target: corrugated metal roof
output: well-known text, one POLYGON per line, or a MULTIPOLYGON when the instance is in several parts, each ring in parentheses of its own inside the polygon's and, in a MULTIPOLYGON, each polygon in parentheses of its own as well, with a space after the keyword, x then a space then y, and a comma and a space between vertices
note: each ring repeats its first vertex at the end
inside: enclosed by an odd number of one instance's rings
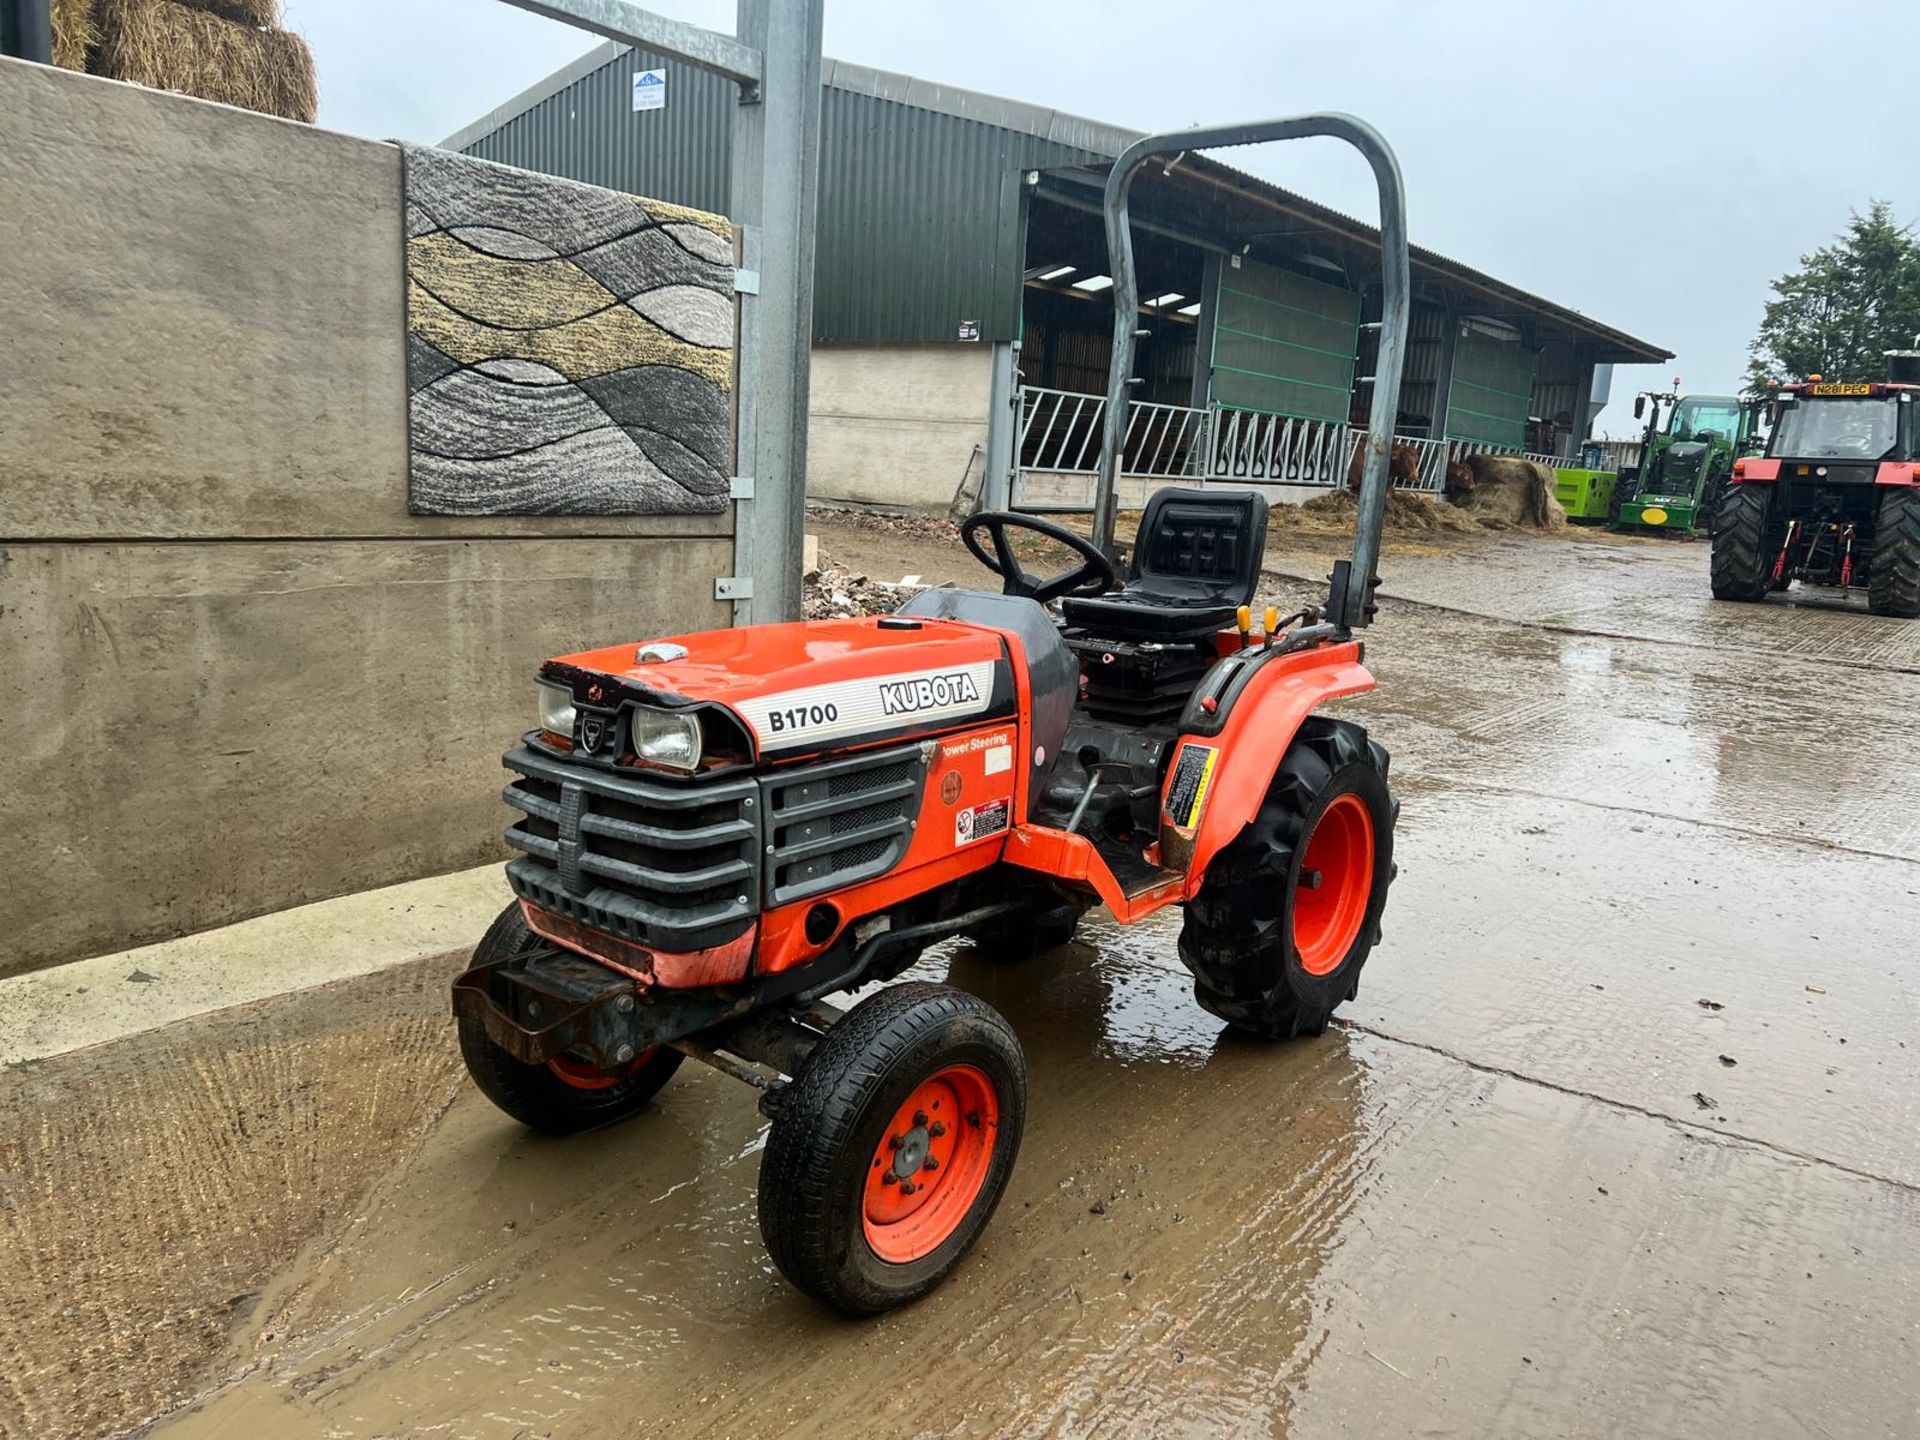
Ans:
MULTIPOLYGON (((823 63, 822 179, 816 270, 816 337, 825 340, 925 340, 953 338, 961 321, 979 321, 985 340, 1010 340, 1017 335, 1022 235, 1019 172, 1097 166, 1111 159, 1142 133, 1044 107, 828 58, 823 63)), ((720 211, 726 209, 734 87, 718 77, 607 41, 441 143, 485 158, 720 211), (636 126, 628 97, 632 69, 669 67, 669 105, 636 126)), ((1654 362, 1672 353, 1421 246, 1413 246, 1416 277, 1481 295, 1587 339, 1605 360, 1654 362)), ((1217 160, 1189 156, 1166 182, 1222 185, 1247 201, 1289 214, 1378 252, 1376 227, 1217 160)))
MULTIPOLYGON (((1673 353, 1591 318, 1581 312, 1533 294, 1416 243, 1408 248, 1416 280, 1424 269, 1431 277, 1460 285, 1525 310, 1627 353, 1605 355, 1605 359, 1619 363, 1654 363, 1673 358, 1673 353)), ((1281 210, 1364 242, 1377 255, 1380 234, 1374 226, 1206 155, 1194 155, 1165 179, 1176 182, 1182 169, 1229 184, 1251 199, 1263 200, 1281 210)))

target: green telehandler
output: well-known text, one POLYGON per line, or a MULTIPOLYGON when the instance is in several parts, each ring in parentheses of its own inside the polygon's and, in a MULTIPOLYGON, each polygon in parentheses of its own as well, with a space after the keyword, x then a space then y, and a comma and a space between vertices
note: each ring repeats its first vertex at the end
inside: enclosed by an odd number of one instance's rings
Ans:
POLYGON ((1737 456, 1746 454, 1756 436, 1755 408, 1732 395, 1683 395, 1673 392, 1643 392, 1635 397, 1634 418, 1647 420, 1639 466, 1621 468, 1611 502, 1611 528, 1617 531, 1658 530, 1689 536, 1708 528, 1737 456))

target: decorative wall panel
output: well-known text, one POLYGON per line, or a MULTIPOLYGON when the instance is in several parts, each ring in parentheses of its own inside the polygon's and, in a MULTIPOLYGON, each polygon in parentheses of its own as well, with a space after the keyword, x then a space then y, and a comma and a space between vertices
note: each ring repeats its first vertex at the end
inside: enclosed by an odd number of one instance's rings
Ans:
POLYGON ((411 462, 410 505, 415 513, 472 515, 703 513, 725 508, 731 462, 734 315, 732 230, 724 217, 428 148, 405 146, 411 462))

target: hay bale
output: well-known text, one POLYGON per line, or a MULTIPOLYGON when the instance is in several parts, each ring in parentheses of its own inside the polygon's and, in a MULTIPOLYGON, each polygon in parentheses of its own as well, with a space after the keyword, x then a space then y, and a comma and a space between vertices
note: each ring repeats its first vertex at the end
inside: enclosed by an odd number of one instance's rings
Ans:
POLYGON ((281 9, 279 0, 178 0, 190 8, 205 10, 235 23, 255 28, 278 28, 281 23, 281 9))
POLYGON ((1555 475, 1549 468, 1517 456, 1476 454, 1464 461, 1472 473, 1472 487, 1455 497, 1455 505, 1491 528, 1529 528, 1549 531, 1563 529, 1567 524, 1565 513, 1555 497, 1555 475))
POLYGON ((87 68, 90 54, 98 38, 93 15, 93 0, 53 0, 50 11, 51 25, 52 63, 58 67, 84 72, 87 68))
POLYGON ((284 31, 257 29, 175 0, 100 0, 97 11, 100 41, 93 68, 95 74, 310 123, 318 110, 312 55, 300 37, 284 31))

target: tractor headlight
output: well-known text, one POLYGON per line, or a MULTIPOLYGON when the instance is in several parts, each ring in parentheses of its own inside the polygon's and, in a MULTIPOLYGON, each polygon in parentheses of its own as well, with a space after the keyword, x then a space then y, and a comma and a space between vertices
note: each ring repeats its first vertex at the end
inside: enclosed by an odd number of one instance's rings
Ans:
POLYGON ((684 771, 694 771, 701 759, 701 733, 697 717, 688 714, 636 708, 632 711, 631 742, 635 757, 642 762, 684 771))
POLYGON ((575 721, 575 708, 569 691, 560 687, 540 682, 537 686, 539 729, 570 740, 573 733, 575 721))

